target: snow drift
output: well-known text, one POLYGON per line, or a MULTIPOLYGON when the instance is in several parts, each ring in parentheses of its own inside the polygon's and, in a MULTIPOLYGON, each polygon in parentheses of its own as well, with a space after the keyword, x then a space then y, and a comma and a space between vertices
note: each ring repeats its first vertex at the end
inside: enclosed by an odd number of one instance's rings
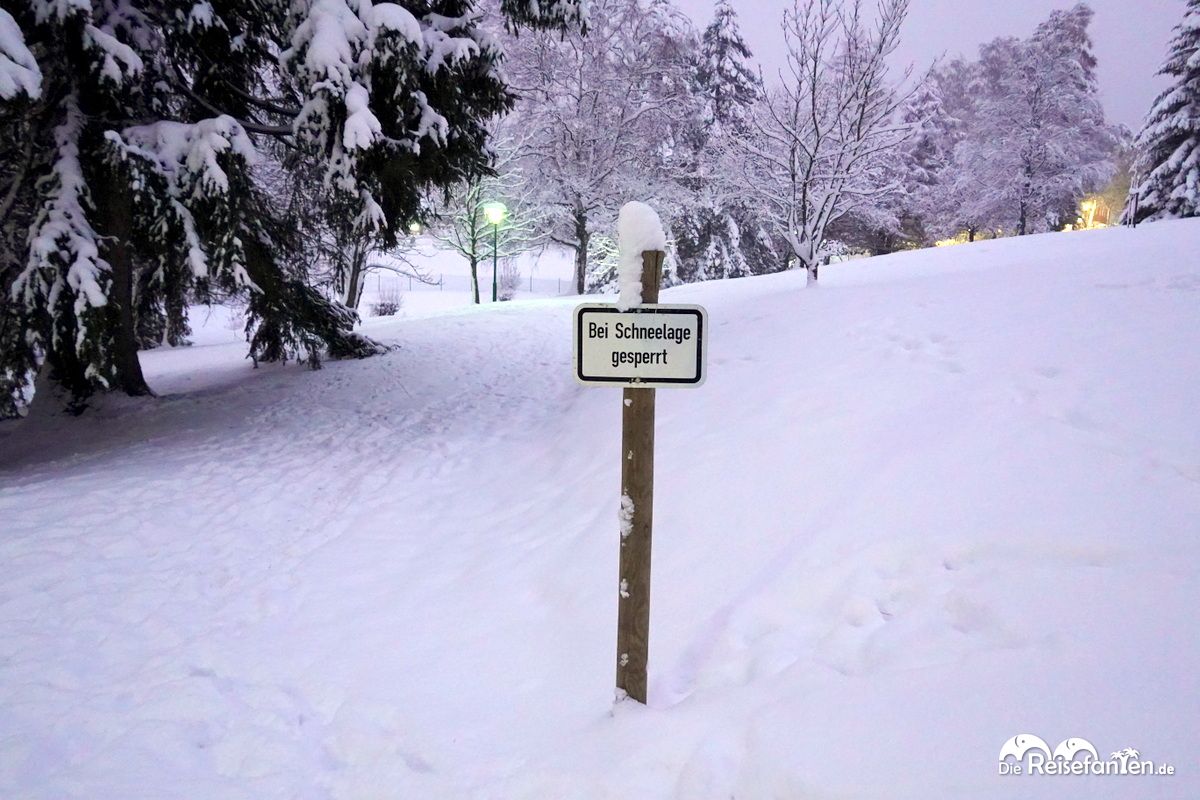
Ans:
POLYGON ((369 325, 370 334, 401 345, 389 356, 329 365, 317 374, 275 365, 251 371, 237 343, 143 354, 158 401, 111 403, 79 421, 35 416, 0 431, 0 796, 28 798, 595 798, 956 798, 1197 796, 1200 647, 1194 634, 1200 501, 1200 221, 972 244, 833 266, 811 292, 797 273, 668 289, 663 301, 705 303, 712 323, 709 380, 700 391, 659 393, 650 706, 612 705, 618 540, 619 392, 578 387, 570 376, 570 301, 532 301, 369 325), (1178 767, 1177 776, 1144 778, 997 776, 997 752, 1014 735, 1087 738, 1103 755, 1127 747, 1178 767))

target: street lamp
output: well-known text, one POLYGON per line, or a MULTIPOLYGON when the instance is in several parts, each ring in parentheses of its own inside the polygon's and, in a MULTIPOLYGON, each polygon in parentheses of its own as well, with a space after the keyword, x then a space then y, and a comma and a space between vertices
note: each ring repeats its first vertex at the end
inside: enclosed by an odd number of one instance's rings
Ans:
POLYGON ((497 279, 498 229, 506 217, 507 209, 503 203, 496 201, 483 204, 482 208, 486 221, 493 226, 493 275, 492 300, 493 304, 498 301, 497 279))

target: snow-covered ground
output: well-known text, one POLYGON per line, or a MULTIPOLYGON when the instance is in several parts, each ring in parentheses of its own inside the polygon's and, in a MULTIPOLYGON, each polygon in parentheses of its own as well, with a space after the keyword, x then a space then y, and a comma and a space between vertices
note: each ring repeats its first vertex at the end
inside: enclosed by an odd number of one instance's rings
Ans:
POLYGON ((659 390, 650 706, 613 705, 620 393, 575 385, 570 371, 570 300, 532 300, 365 323, 370 333, 400 345, 391 355, 308 371, 292 365, 251 369, 238 342, 145 354, 158 401, 111 401, 78 421, 39 415, 0 431, 0 798, 68 798, 1193 798, 1200 795, 1200 651, 1195 620, 1200 601, 1200 221, 982 243, 830 266, 816 291, 798 273, 671 289, 662 301, 706 304, 713 329, 707 383, 695 390, 659 390), (1071 736, 1089 739, 1103 755, 1129 746, 1178 770, 1173 777, 997 776, 997 755, 1004 740, 1027 732, 1054 744, 1071 736))
MULTIPOLYGON (((399 307, 391 317, 400 319, 425 316, 437 312, 467 309, 475 304, 469 263, 463 256, 427 236, 408 241, 395 253, 377 252, 368 259, 368 269, 363 279, 362 294, 357 310, 364 320, 376 318, 376 303, 382 299, 398 303, 399 307)), ((509 260, 520 279, 513 299, 543 299, 574 295, 573 254, 562 248, 549 246, 541 250, 527 252, 509 260)), ((244 307, 213 306, 192 308, 190 341, 199 345, 245 342, 244 307)), ((476 267, 481 305, 491 304, 493 265, 489 257, 476 267)), ((183 368, 193 371, 197 363, 188 360, 183 368)), ((502 274, 505 263, 502 259, 497 265, 497 274, 502 274)))

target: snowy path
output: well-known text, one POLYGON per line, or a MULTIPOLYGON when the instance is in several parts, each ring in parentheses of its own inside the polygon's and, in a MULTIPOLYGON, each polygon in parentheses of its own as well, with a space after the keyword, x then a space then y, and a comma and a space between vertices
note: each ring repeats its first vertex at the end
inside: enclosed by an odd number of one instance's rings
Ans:
MULTIPOLYGON (((308 372, 292 367, 249 370, 237 344, 147 354, 152 383, 167 395, 153 403, 113 403, 81 422, 42 418, 0 429, 0 796, 37 798, 780 797, 1061 797, 1064 779, 996 777, 998 746, 1015 733, 1089 738, 1104 752, 1131 746, 1182 771, 1145 785, 1145 797, 1195 797, 1200 650, 1194 637, 1200 497, 1200 266, 1179 260, 1200 248, 1200 224, 1181 224, 993 243, 844 264, 813 292, 795 274, 669 290, 663 301, 705 303, 714 326, 708 382, 699 390, 660 391, 650 708, 610 708, 615 620, 618 392, 578 388, 570 377, 570 302, 542 301, 371 325, 371 333, 402 345, 392 355, 308 372)), ((1128 797, 1129 787, 1114 778, 1070 778, 1079 797, 1128 797)))

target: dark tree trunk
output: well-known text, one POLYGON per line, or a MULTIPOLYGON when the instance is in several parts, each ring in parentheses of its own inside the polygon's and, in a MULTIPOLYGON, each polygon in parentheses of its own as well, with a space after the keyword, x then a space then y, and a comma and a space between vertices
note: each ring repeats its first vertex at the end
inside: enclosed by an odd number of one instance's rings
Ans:
POLYGON ((586 288, 586 281, 588 246, 591 234, 588 229, 586 212, 576 212, 575 217, 576 250, 575 265, 575 278, 577 294, 584 295, 586 288))
POLYGON ((96 195, 99 214, 105 229, 104 257, 110 266, 112 281, 109 302, 116 321, 114 362, 119 389, 132 396, 154 395, 144 378, 138 355, 139 349, 135 295, 137 284, 133 254, 129 244, 133 236, 132 223, 133 209, 127 186, 106 170, 96 195))
POLYGON ((345 298, 345 305, 352 309, 357 310, 361 294, 361 285, 362 272, 361 267, 356 258, 351 266, 347 284, 347 288, 345 298))
POLYGON ((470 270, 472 283, 473 299, 474 304, 478 305, 481 302, 478 281, 478 258, 476 254, 472 253, 469 257, 470 270))
POLYGON ((344 300, 344 304, 353 310, 357 310, 363 290, 366 274, 365 266, 369 251, 369 247, 360 239, 356 239, 351 246, 351 261, 344 300))

